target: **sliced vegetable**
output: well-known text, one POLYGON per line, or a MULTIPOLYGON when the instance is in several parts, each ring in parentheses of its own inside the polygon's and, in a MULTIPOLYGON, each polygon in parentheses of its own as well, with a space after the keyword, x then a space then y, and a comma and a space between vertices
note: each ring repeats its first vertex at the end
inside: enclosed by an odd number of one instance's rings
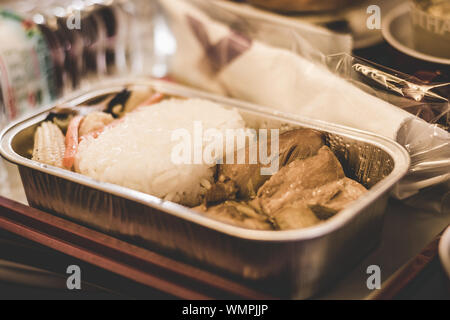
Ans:
POLYGON ((80 133, 78 132, 81 122, 84 117, 82 116, 75 116, 69 124, 66 135, 65 139, 65 143, 66 147, 64 156, 63 160, 63 164, 65 168, 70 169, 73 167, 75 156, 77 152, 79 142, 78 138, 80 133))
POLYGON ((121 116, 125 109, 125 105, 131 94, 131 93, 132 92, 125 88, 124 89, 115 95, 109 102, 105 110, 103 110, 104 112, 109 113, 115 118, 119 118, 121 116))
POLYGON ((46 164, 62 168, 63 166, 63 159, 65 151, 64 136, 62 132, 59 127, 50 121, 44 121, 37 129, 34 138, 34 146, 32 155, 32 159, 46 164))

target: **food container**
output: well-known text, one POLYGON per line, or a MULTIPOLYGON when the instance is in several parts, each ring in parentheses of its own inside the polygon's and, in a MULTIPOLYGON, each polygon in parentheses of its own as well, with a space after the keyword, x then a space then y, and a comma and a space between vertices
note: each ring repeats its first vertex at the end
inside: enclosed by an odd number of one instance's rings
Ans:
POLYGON ((350 0, 248 0, 247 2, 267 9, 274 10, 282 12, 312 12, 334 10, 347 6, 356 1, 350 0))
POLYGON ((396 143, 381 137, 321 122, 288 117, 281 113, 247 103, 198 91, 163 81, 145 80, 122 80, 107 83, 96 89, 75 94, 59 103, 73 105, 93 103, 104 95, 120 92, 125 86, 151 86, 156 90, 171 95, 209 99, 222 104, 237 107, 249 127, 303 127, 315 129, 324 133, 327 143, 342 163, 347 176, 356 179, 371 190, 344 210, 324 223, 305 229, 282 231, 262 231, 245 229, 213 220, 186 207, 140 192, 116 185, 100 182, 83 175, 32 161, 29 157, 35 129, 47 116, 48 110, 11 125, 1 135, 0 150, 3 157, 18 165, 28 201, 30 205, 56 214, 138 244, 177 254, 250 283, 256 283, 265 290, 288 297, 306 298, 324 288, 376 246, 380 238, 384 213, 390 190, 408 170, 409 157, 405 149, 396 143))

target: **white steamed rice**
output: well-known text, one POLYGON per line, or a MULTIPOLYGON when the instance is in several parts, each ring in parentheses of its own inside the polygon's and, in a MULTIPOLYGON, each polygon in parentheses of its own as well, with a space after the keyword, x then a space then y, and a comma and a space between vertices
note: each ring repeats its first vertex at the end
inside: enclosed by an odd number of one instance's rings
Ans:
POLYGON ((181 141, 171 141, 172 131, 177 129, 185 128, 193 138, 194 121, 200 121, 204 131, 210 128, 216 128, 225 135, 225 129, 236 129, 245 127, 245 123, 237 110, 227 108, 209 101, 198 99, 189 99, 185 100, 172 98, 151 106, 145 107, 126 115, 118 125, 107 129, 96 139, 91 138, 81 141, 76 157, 75 164, 76 171, 101 181, 112 183, 150 194, 186 205, 193 206, 199 204, 204 189, 203 185, 213 182, 213 176, 215 172, 214 164, 177 164, 172 161, 171 155, 173 147, 181 141))

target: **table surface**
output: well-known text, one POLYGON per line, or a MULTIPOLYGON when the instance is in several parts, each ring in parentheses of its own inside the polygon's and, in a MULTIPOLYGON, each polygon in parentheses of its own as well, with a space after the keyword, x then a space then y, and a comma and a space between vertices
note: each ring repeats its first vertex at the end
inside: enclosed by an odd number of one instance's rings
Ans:
MULTIPOLYGON (((168 295, 124 279, 112 273, 98 268, 68 256, 32 243, 4 231, 0 231, 0 292, 0 297, 65 298, 171 298, 168 295), (70 264, 79 264, 86 275, 84 290, 76 294, 61 290, 65 285, 65 268, 70 264), (49 272, 33 286, 25 282, 31 279, 30 275, 40 274, 37 270, 49 272), (15 281, 10 279, 16 263, 32 268, 21 272, 21 277, 14 273, 15 281), (47 264, 42 264, 42 257, 46 257, 47 264)), ((318 295, 317 299, 363 299, 374 293, 367 288, 367 266, 378 265, 381 271, 382 286, 397 270, 415 256, 438 234, 450 223, 450 212, 447 208, 440 212, 435 209, 440 200, 442 189, 432 189, 414 202, 410 201, 411 205, 391 199, 388 205, 381 243, 377 248, 332 287, 318 295)), ((419 281, 402 293, 404 298, 429 298, 450 299, 449 293, 444 284, 447 280, 436 258, 419 281)), ((354 53, 391 67, 395 67, 395 60, 390 53, 386 54, 390 50, 386 44, 382 43, 371 49, 364 49, 354 53)), ((23 190, 13 195, 6 195, 22 203, 26 202, 23 190)), ((413 65, 410 69, 403 64, 400 71, 413 73, 417 71, 413 65)), ((18 172, 10 168, 10 173, 14 176, 18 172)))

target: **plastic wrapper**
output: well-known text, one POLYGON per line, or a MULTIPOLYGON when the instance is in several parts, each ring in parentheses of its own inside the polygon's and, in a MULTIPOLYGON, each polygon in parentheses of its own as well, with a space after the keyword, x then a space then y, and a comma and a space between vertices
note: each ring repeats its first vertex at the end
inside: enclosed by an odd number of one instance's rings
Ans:
MULTIPOLYGON (((404 199, 427 187, 445 182, 450 179, 450 136, 448 132, 449 104, 448 100, 450 84, 426 84, 405 75, 376 66, 346 54, 332 54, 323 47, 324 37, 328 37, 329 43, 336 43, 336 47, 345 47, 345 39, 332 33, 324 34, 322 28, 304 27, 300 24, 295 29, 281 22, 262 17, 249 17, 229 5, 225 6, 219 1, 195 1, 173 0, 159 2, 159 12, 165 17, 161 22, 164 32, 155 38, 164 38, 172 47, 161 61, 165 61, 167 74, 179 81, 205 90, 238 98, 262 105, 294 117, 307 117, 364 130, 396 140, 408 150, 412 161, 409 173, 395 188, 394 194, 397 198, 404 199)), ((161 53, 164 43, 154 42, 156 51, 161 53)))
POLYGON ((409 119, 399 129, 396 136, 396 140, 407 149, 411 157, 411 166, 408 174, 395 189, 395 195, 399 198, 405 198, 414 194, 419 190, 441 183, 448 188, 448 181, 450 181, 450 140, 448 132, 450 128, 450 109, 449 105, 450 89, 450 83, 442 83, 430 84, 408 75, 347 55, 333 55, 327 57, 327 64, 330 69, 362 90, 370 94, 386 101, 416 116, 416 118, 409 119))

